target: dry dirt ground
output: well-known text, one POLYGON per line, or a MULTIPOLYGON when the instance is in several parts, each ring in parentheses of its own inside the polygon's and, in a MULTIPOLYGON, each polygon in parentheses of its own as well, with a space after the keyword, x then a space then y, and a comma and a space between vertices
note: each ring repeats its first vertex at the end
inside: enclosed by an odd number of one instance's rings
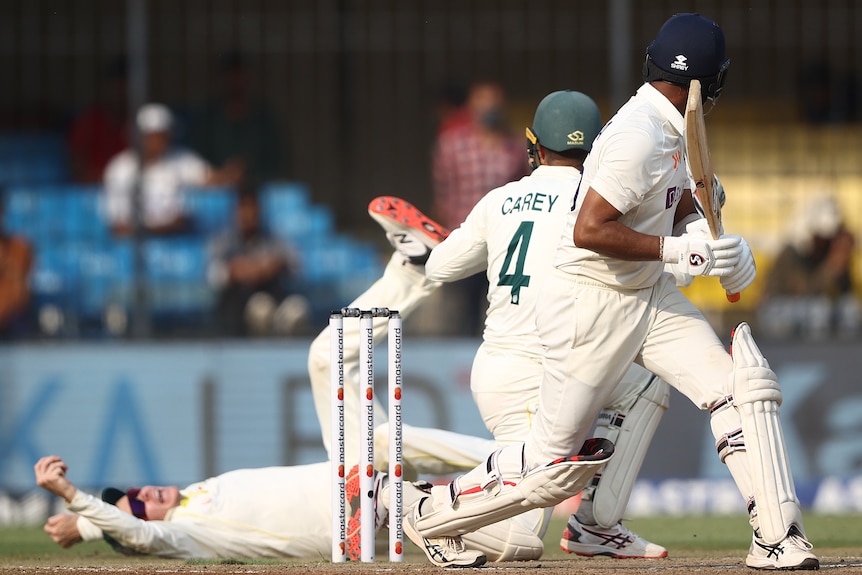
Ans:
MULTIPOLYGON (((211 562, 191 563, 180 561, 106 557, 103 561, 72 561, 58 565, 57 559, 42 561, 34 558, 20 565, 8 565, 0 567, 0 575, 25 574, 41 575, 56 574, 120 573, 128 575, 195 574, 210 574, 291 575, 312 573, 322 575, 332 575, 362 573, 405 573, 421 575, 439 574, 442 570, 429 564, 419 557, 409 558, 405 563, 397 564, 381 561, 372 564, 350 563, 334 565, 327 561, 311 562, 254 564, 250 563, 219 563, 211 562)), ((751 575, 757 572, 745 567, 741 556, 723 556, 718 554, 709 558, 680 558, 643 561, 596 558, 553 559, 533 562, 494 564, 466 571, 479 575, 510 574, 557 575, 579 573, 594 575, 632 575, 638 573, 654 573, 658 575, 675 575, 697 573, 712 575, 751 575)), ((821 570, 840 575, 862 575, 862 556, 851 557, 821 556, 821 570)))

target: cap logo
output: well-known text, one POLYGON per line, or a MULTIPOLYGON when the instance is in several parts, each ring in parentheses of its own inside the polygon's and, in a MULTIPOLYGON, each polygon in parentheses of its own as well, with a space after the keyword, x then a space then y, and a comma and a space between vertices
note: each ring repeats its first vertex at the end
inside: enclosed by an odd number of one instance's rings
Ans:
POLYGON ((684 54, 680 54, 675 57, 675 61, 671 63, 670 67, 677 70, 686 71, 688 70, 687 58, 684 54))
POLYGON ((584 132, 577 130, 567 135, 568 143, 570 145, 583 145, 585 140, 584 132))

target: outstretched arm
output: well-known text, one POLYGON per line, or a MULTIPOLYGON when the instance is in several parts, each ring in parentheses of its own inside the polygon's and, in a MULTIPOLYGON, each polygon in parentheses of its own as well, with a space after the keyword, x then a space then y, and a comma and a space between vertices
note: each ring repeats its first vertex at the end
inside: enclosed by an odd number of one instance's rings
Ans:
POLYGON ((78 528, 78 522, 79 516, 75 514, 63 513, 52 516, 48 519, 43 529, 51 538, 54 542, 64 548, 68 548, 84 540, 78 528))
POLYGON ((36 480, 36 484, 40 487, 64 499, 66 503, 70 503, 77 493, 77 489, 65 476, 68 467, 64 461, 58 456, 51 455, 42 458, 35 464, 34 469, 36 480))

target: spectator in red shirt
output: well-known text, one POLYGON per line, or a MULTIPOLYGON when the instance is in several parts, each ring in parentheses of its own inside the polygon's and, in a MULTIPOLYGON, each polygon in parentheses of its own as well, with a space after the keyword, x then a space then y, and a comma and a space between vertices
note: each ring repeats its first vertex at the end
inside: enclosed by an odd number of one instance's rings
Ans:
POLYGON ((508 128, 505 118, 506 95, 500 84, 483 82, 471 86, 467 102, 468 120, 460 122, 439 134, 433 154, 434 208, 438 221, 451 229, 458 227, 475 204, 489 191, 506 183, 520 178, 528 173, 524 138, 516 136, 508 128))
MULTIPOLYGON (((458 228, 475 204, 491 190, 529 174, 525 151, 527 142, 523 136, 518 137, 509 130, 505 116, 506 95, 504 89, 498 83, 480 82, 471 86, 466 102, 466 116, 455 116, 456 120, 439 131, 434 149, 432 171, 434 187, 433 210, 437 220, 450 229, 458 228)), ((446 284, 440 291, 447 304, 459 308, 460 312, 454 315, 459 321, 448 322, 446 328, 455 335, 478 336, 482 332, 487 301, 488 282, 484 274, 477 274, 453 284, 446 284)))

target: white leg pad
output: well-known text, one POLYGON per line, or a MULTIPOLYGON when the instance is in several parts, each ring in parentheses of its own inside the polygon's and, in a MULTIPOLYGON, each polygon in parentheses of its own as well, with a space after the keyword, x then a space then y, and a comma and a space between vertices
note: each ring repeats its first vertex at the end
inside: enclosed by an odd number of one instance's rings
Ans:
POLYGON ((531 509, 551 507, 578 493, 584 488, 598 468, 605 464, 613 455, 613 443, 604 439, 589 439, 584 445, 579 455, 553 461, 524 474, 522 445, 509 446, 494 453, 485 464, 485 479, 477 481, 473 472, 459 478, 448 485, 432 488, 431 506, 433 510, 416 521, 415 528, 426 538, 462 535, 490 524, 507 519, 531 509))
POLYGON ((581 502, 592 501, 593 520, 601 527, 610 528, 622 520, 636 480, 653 437, 663 415, 669 404, 669 386, 661 379, 639 366, 632 366, 618 387, 610 408, 603 410, 598 417, 595 435, 613 441, 615 448, 615 456, 593 478, 583 494, 581 502))
MULTIPOLYGON (((543 510, 538 509, 529 511, 519 516, 485 526, 472 533, 465 534, 462 538, 468 549, 481 551, 491 562, 508 561, 525 561, 539 559, 544 551, 544 547, 541 535, 547 522, 542 515, 551 515, 543 510)), ((432 485, 421 482, 404 482, 404 507, 410 508, 429 494, 432 485)), ((386 507, 389 501, 388 482, 385 482, 379 499, 386 507)))
POLYGON ((795 525, 804 536, 801 510, 791 473, 779 416, 779 407, 782 399, 776 376, 754 341, 747 323, 742 323, 734 331, 731 349, 735 371, 731 374, 731 386, 734 406, 739 413, 743 441, 752 484, 760 535, 768 544, 777 544, 785 538, 790 528, 795 525))

